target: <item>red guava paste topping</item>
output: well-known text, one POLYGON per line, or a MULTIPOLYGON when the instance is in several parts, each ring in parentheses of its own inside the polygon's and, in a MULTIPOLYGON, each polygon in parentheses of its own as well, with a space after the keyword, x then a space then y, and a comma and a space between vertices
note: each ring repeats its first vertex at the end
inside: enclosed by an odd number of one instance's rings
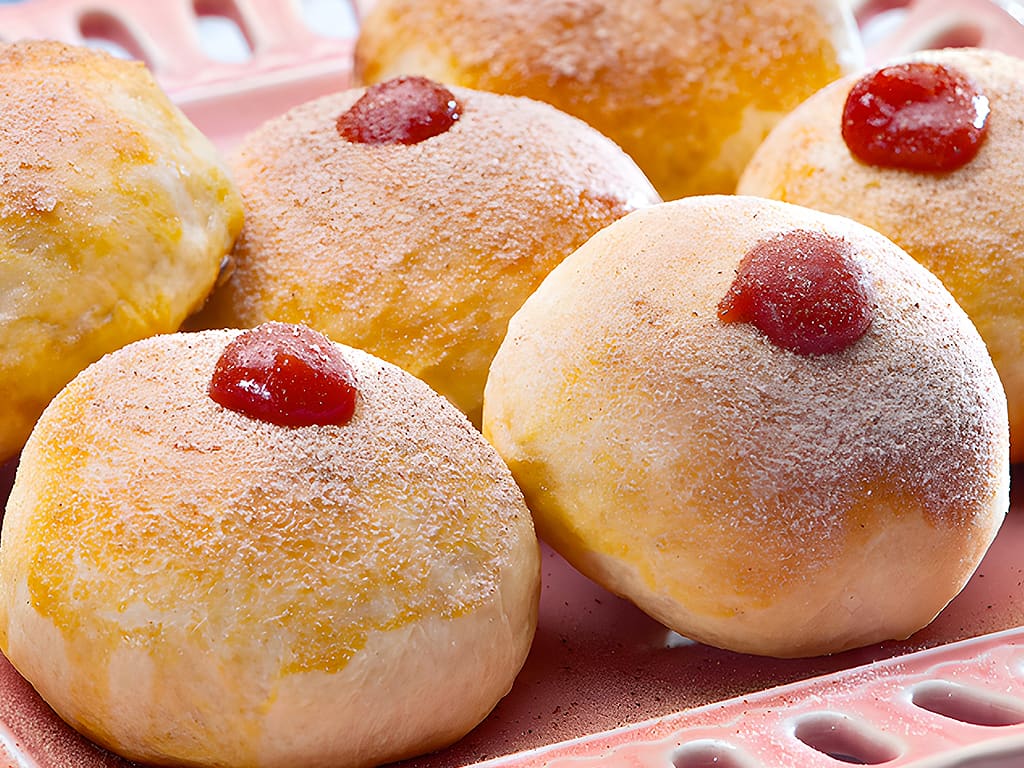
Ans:
POLYGON ((865 164, 927 172, 952 171, 966 164, 975 157, 986 135, 990 103, 967 76, 956 69, 933 63, 916 62, 888 66, 864 77, 855 84, 845 102, 842 121, 842 136, 852 154, 865 164))
POLYGON ((749 322, 766 335, 771 342, 790 351, 805 355, 839 352, 857 341, 870 327, 873 316, 872 298, 867 281, 846 240, 814 232, 797 230, 759 244, 744 256, 729 291, 718 305, 718 317, 726 322, 749 322))
POLYGON ((301 326, 278 323, 268 323, 239 335, 228 344, 216 364, 209 388, 209 397, 224 407, 256 419, 290 427, 347 423, 354 412, 357 395, 354 372, 337 347, 324 335, 301 326))
POLYGON ((351 142, 371 144, 414 144, 445 132, 459 119, 461 108, 454 95, 444 86, 421 76, 407 76, 392 79, 369 87, 350 109, 337 119, 337 129, 341 137, 351 142))

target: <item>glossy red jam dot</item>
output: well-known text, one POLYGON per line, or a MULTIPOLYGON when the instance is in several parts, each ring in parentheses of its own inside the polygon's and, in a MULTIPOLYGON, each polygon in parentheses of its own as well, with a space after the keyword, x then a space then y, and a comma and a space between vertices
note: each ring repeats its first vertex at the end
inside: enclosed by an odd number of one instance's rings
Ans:
POLYGON ((406 76, 392 79, 372 86, 337 120, 337 129, 341 137, 351 142, 370 144, 414 144, 446 132, 460 117, 460 105, 451 91, 436 82, 420 76, 406 76))
POLYGON ((718 315, 724 322, 750 322, 778 346, 803 355, 839 352, 857 341, 870 327, 873 317, 872 295, 867 281, 846 240, 808 231, 797 230, 759 244, 743 257, 731 287, 718 306, 718 315))
POLYGON ((305 327, 281 323, 268 323, 239 335, 229 343, 216 363, 209 387, 209 397, 224 407, 259 420, 290 427, 347 423, 354 412, 357 396, 354 372, 337 347, 326 336, 305 327))
POLYGON ((927 172, 948 172, 963 166, 975 157, 987 133, 989 101, 965 74, 953 68, 933 63, 916 62, 888 66, 864 77, 854 85, 845 102, 842 120, 842 136, 851 153, 859 160, 870 165, 927 172))

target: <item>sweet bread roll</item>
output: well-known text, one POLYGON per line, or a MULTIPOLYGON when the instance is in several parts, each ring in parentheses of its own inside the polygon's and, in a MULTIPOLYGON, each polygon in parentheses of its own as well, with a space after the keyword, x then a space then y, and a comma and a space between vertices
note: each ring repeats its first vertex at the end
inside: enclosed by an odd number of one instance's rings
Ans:
POLYGON ((79 371, 105 353, 141 337, 177 329, 187 314, 199 306, 213 285, 221 263, 242 226, 241 198, 211 143, 170 102, 142 64, 120 60, 98 51, 51 42, 22 42, 0 46, 0 306, 0 462, 17 454, 46 403, 79 371))
POLYGON ((483 718, 509 689, 527 653, 536 626, 540 557, 530 515, 506 467, 462 414, 421 382, 391 365, 298 327, 271 324, 245 333, 224 330, 159 336, 128 345, 86 369, 55 398, 38 423, 22 455, 5 519, 0 550, 0 649, 64 719, 101 745, 146 764, 300 768, 374 765, 428 751, 459 738, 483 718))
POLYGON ((1009 503, 1005 396, 983 343, 971 323, 939 281, 886 238, 852 221, 781 203, 741 196, 692 197, 631 214, 598 234, 555 269, 515 316, 493 363, 485 394, 483 429, 522 486, 540 534, 578 569, 686 637, 736 651, 787 657, 821 654, 909 635, 929 622, 964 585, 995 535, 1009 503))
POLYGON ((594 126, 632 155, 666 200, 690 194, 733 192, 738 176, 755 148, 780 117, 822 86, 861 65, 861 47, 848 7, 837 0, 672 0, 572 0, 377 0, 363 21, 356 46, 354 64, 356 79, 367 84, 404 74, 419 74, 456 85, 544 100, 594 126))
POLYGON ((760 147, 740 181, 741 192, 783 200, 851 217, 885 234, 938 276, 971 318, 986 342, 1008 397, 1012 461, 1024 461, 1024 252, 1021 248, 1024 225, 1018 194, 1024 179, 1019 150, 1024 143, 1024 90, 1024 60, 996 52, 973 49, 947 49, 919 53, 858 77, 851 76, 816 94, 784 120, 760 147), (858 103, 887 105, 884 87, 894 91, 917 115, 919 134, 891 135, 890 149, 906 161, 896 164, 851 149, 843 135, 857 142, 856 128, 871 120, 878 125, 879 152, 885 148, 885 126, 899 126, 899 113, 880 123, 868 114, 851 111, 858 103), (914 79, 939 67, 945 76, 915 83, 914 79), (856 85, 859 94, 848 99, 856 85))
POLYGON ((307 103, 264 125, 246 138, 231 161, 245 201, 246 223, 234 255, 234 273, 213 295, 196 323, 203 327, 250 327, 269 320, 305 323, 343 343, 362 348, 415 374, 447 397, 478 423, 487 368, 512 314, 553 266, 598 230, 631 210, 660 201, 644 175, 618 147, 583 123, 539 102, 444 86, 421 78, 403 78, 367 90, 355 89, 307 103))

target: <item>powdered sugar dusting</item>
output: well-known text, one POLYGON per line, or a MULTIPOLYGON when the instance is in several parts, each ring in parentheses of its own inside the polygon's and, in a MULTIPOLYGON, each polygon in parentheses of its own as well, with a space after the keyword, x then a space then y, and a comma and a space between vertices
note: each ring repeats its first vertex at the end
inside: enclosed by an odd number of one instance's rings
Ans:
POLYGON ((4 235, 0 272, 3 359, 0 363, 0 458, 8 459, 20 449, 47 402, 81 369, 108 351, 145 336, 176 329, 213 286, 219 264, 241 227, 241 200, 211 142, 170 102, 144 65, 120 60, 90 48, 36 40, 0 46, 0 183, 3 187, 0 221, 4 235))
POLYGON ((379 0, 364 22, 356 48, 355 74, 366 83, 401 74, 420 73, 453 84, 541 99, 588 122, 623 147, 640 164, 666 199, 688 194, 733 191, 738 174, 769 127, 814 91, 841 75, 860 54, 853 27, 832 3, 819 0, 777 0, 768 4, 715 0, 620 2, 613 0, 472 0, 465 2, 422 2, 418 0, 379 0))
POLYGON ((599 229, 641 204, 658 202, 657 195, 634 163, 615 145, 582 122, 534 101, 454 88, 461 115, 448 131, 412 145, 365 145, 340 138, 334 123, 364 92, 358 89, 304 104, 262 127, 245 140, 233 162, 246 202, 246 220, 231 279, 211 299, 198 324, 208 327, 252 326, 267 320, 307 323, 339 341, 372 352, 425 380, 477 420, 487 366, 504 333, 508 318, 553 266, 599 229))
MULTIPOLYGON (((353 418, 343 426, 280 427, 221 407, 206 393, 217 359, 239 330, 157 336, 131 345, 87 368, 48 408, 23 454, 5 520, 2 579, 12 594, 0 612, 0 640, 13 661, 60 713, 98 742, 158 755, 162 738, 175 755, 198 738, 224 750, 217 728, 242 729, 227 741, 243 755, 257 749, 269 708, 302 680, 333 680, 349 696, 386 653, 405 653, 402 641, 379 642, 380 635, 413 636, 417 647, 446 657, 458 626, 471 635, 463 641, 479 655, 477 636, 490 639, 485 697, 518 669, 534 629, 538 567, 537 546, 529 513, 505 465, 463 415, 419 380, 356 349, 340 348, 353 370, 360 395, 353 418), (124 697, 138 696, 140 712, 126 714, 124 697), (31 648, 52 648, 41 660, 31 648), (360 671, 344 676, 354 659, 360 671)), ((403 669, 437 679, 429 663, 402 659, 403 669)))
MULTIPOLYGON (((224 602, 205 596, 227 590, 264 594, 257 609, 264 615, 268 600, 279 600, 297 635, 343 611, 347 622, 330 630, 357 643, 369 627, 407 620, 426 612, 457 616, 497 589, 498 574, 526 527, 515 487, 469 423, 419 382, 352 349, 344 355, 356 370, 361 398, 349 425, 283 428, 222 408, 206 395, 216 358, 233 334, 225 332, 149 340, 83 375, 57 408, 82 426, 74 435, 49 434, 52 442, 34 447, 52 460, 64 455, 67 477, 44 482, 51 492, 87 518, 37 520, 37 541, 48 550, 33 555, 50 563, 37 578, 82 580, 82 588, 117 615, 139 604, 141 625, 163 611, 184 611, 179 624, 209 635, 210 642, 245 625, 246 600, 224 602), (176 591, 147 593, 145 574, 160 572, 181 580, 176 591), (101 598, 110 588, 129 590, 118 598, 101 598), (410 600, 406 605, 390 604, 388 594, 410 600), (115 585, 108 582, 110 568, 122 573, 115 585), (71 573, 62 574, 61 562, 76 562, 71 573), (134 553, 127 561, 109 548, 134 553), (61 537, 53 526, 71 526, 61 537)), ((282 665, 344 664, 344 659, 318 659, 316 636, 280 651, 282 665)), ((59 604, 49 605, 40 597, 41 610, 74 627, 81 619, 59 604)))
MULTIPOLYGON (((868 553, 877 546, 887 551, 902 526, 928 529, 948 546, 949 572, 958 574, 936 611, 959 589, 993 536, 1007 504, 1005 397, 979 335, 937 280, 885 239, 848 220, 750 198, 702 198, 639 211, 601 233, 555 270, 517 316, 495 361, 485 400, 485 432, 510 462, 537 516, 539 530, 577 565, 615 590, 628 588, 607 575, 625 569, 628 579, 657 595, 646 607, 671 625, 671 594, 699 614, 746 622, 799 593, 799 620, 811 627, 822 612, 868 616, 879 602, 868 553), (759 242, 802 227, 848 240, 876 295, 875 319, 865 337, 838 354, 802 356, 781 350, 749 324, 720 322, 716 304, 727 292, 740 258, 759 242)), ((904 578, 939 584, 933 574, 912 576, 909 564, 904 578)), ((753 649, 760 631, 747 627, 753 649)))
MULTIPOLYGON (((868 165, 853 158, 841 135, 843 103, 857 78, 844 78, 805 102, 779 125, 757 152, 740 181, 739 192, 774 198, 854 218, 891 238, 939 277, 972 319, 987 344, 1007 394, 1011 433, 1024 432, 1024 312, 1020 298, 1024 265, 1019 247, 1024 231, 1016 193, 1021 177, 1019 149, 1024 136, 1024 97, 1019 86, 1024 74, 1024 62, 996 51, 954 48, 916 53, 908 60, 933 62, 966 74, 990 103, 986 137, 973 160, 952 173, 923 173, 868 165)), ((1014 438, 1011 450, 1014 461, 1024 460, 1024 439, 1014 438)))

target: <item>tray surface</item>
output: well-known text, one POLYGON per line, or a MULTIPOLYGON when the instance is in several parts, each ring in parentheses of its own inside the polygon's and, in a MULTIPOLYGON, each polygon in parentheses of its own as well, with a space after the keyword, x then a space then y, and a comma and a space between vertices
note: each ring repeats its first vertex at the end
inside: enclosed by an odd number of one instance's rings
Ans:
MULTIPOLYGON (((1012 509, 996 541, 967 587, 930 626, 908 639, 815 659, 783 660, 745 656, 692 643, 651 620, 632 605, 600 589, 545 547, 540 623, 531 654, 511 693, 477 729, 448 750, 404 763, 409 766, 516 765, 673 765, 677 768, 836 765, 843 762, 884 762, 888 765, 988 767, 1024 765, 1024 613, 1024 558, 1024 467, 1016 467, 1012 485, 1012 509), (953 716, 928 710, 915 697, 927 703, 953 701, 953 716)), ((147 61, 168 91, 203 131, 227 151, 245 131, 295 104, 347 86, 355 24, 368 3, 283 3, 273 0, 138 3, 127 0, 34 0, 0 7, 0 37, 56 37, 74 42, 106 43, 147 61), (200 30, 199 19, 223 22, 200 30)), ((1009 0, 870 0, 853 3, 872 61, 939 43, 984 44, 1014 53, 1024 52, 1024 8, 1009 0)), ((0 655, 0 768, 96 768, 129 764, 97 748, 62 723, 0 655)), ((0 468, 0 502, 13 478, 13 466, 0 468)))

